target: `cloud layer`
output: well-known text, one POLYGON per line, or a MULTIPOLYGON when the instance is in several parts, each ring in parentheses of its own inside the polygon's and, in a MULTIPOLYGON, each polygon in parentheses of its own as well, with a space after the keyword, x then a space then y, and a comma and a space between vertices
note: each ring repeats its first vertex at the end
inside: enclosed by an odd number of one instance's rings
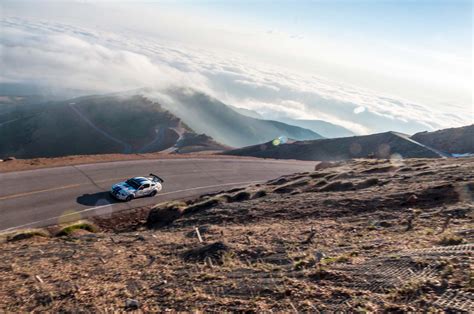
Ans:
POLYGON ((2 35, 0 39, 1 66, 0 82, 30 83, 58 88, 74 89, 97 93, 124 91, 144 87, 148 87, 163 91, 173 86, 194 88, 210 94, 228 104, 256 111, 268 118, 285 117, 307 119, 321 119, 341 125, 361 134, 390 130, 412 133, 418 131, 470 124, 472 118, 459 112, 440 112, 419 104, 374 93, 370 91, 344 85, 315 76, 305 75, 284 69, 249 61, 237 54, 223 55, 147 37, 132 37, 120 32, 104 32, 64 24, 15 18, 6 18, 1 21, 2 35))

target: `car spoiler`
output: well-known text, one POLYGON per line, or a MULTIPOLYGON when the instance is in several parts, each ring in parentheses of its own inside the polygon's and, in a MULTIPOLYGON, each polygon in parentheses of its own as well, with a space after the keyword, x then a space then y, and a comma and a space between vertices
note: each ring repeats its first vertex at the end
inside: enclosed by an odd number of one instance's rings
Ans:
POLYGON ((164 181, 162 178, 152 173, 150 173, 150 177, 151 175, 154 179, 154 181, 159 181, 161 183, 165 182, 164 181))

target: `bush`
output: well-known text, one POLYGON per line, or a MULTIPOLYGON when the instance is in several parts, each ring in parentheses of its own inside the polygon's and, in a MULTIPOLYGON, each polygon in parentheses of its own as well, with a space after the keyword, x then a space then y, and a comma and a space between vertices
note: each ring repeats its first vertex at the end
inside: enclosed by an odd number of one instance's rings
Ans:
POLYGON ((240 201, 248 200, 250 197, 250 193, 245 191, 241 191, 243 192, 239 192, 231 196, 229 202, 242 202, 240 201))
POLYGON ((71 224, 64 227, 59 231, 56 234, 56 236, 67 236, 71 235, 74 231, 79 230, 85 230, 93 233, 98 232, 98 227, 95 225, 87 221, 78 221, 76 222, 71 224))
POLYGON ((21 230, 13 232, 7 235, 6 238, 7 242, 13 242, 31 238, 36 237, 49 237, 50 235, 46 230, 40 229, 24 229, 26 230, 21 230))
POLYGON ((462 244, 464 241, 464 239, 458 236, 454 235, 446 235, 438 242, 439 244, 444 246, 457 245, 462 244))
POLYGON ((164 226, 169 224, 178 218, 182 215, 184 210, 187 206, 187 204, 183 202, 169 202, 158 205, 151 210, 147 218, 146 224, 148 228, 155 228, 164 226))
POLYGON ((251 199, 255 199, 263 197, 267 195, 267 194, 266 190, 262 189, 257 191, 251 196, 251 199))

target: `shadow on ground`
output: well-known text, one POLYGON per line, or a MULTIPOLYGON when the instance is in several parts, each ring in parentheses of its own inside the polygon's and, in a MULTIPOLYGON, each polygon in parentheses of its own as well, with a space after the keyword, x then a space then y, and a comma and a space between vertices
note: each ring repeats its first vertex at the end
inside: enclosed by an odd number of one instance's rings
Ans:
POLYGON ((76 199, 77 203, 88 206, 99 206, 117 203, 121 202, 111 196, 109 192, 97 192, 99 193, 89 194, 84 194, 76 199))

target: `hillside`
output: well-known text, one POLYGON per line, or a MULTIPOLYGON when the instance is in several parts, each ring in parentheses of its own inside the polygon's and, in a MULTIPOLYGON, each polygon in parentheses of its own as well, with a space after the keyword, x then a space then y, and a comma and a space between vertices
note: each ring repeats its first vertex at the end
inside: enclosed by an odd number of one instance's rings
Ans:
MULTIPOLYGON (((276 118, 275 120, 288 124, 308 129, 322 136, 322 137, 331 138, 352 136, 356 135, 353 132, 341 126, 322 120, 312 120, 284 118, 276 118)), ((254 118, 261 119, 266 119, 256 111, 243 108, 232 107, 232 109, 243 115, 254 118)))
POLYGON ((249 156, 267 158, 332 161, 333 160, 345 160, 355 158, 364 158, 370 156, 378 158, 389 158, 392 156, 397 158, 438 158, 443 156, 439 152, 424 146, 410 139, 405 135, 393 132, 388 132, 370 135, 347 137, 343 138, 325 139, 310 141, 302 141, 278 145, 274 145, 270 142, 260 145, 252 146, 226 151, 222 154, 242 156, 249 156))
POLYGON ((92 312, 137 310, 145 312, 268 312, 342 312, 472 312, 474 305, 472 289, 473 216, 474 158, 454 159, 407 159, 397 164, 382 160, 361 160, 317 166, 320 170, 281 177, 265 183, 203 196, 183 202, 162 203, 153 208, 136 209, 77 224, 51 227, 46 230, 32 230, 3 235, 8 242, 0 243, 0 312, 92 312))
MULTIPOLYGON (((8 112, 0 116, 0 143, 0 156, 12 156, 23 158, 112 153, 141 153, 170 150, 186 135, 186 142, 192 142, 193 151, 206 150, 221 150, 229 147, 218 144, 209 137, 201 136, 196 133, 175 116, 161 107, 158 103, 152 102, 140 96, 107 95, 105 96, 89 96, 61 102, 50 102, 43 104, 16 106, 8 112)), ((181 143, 180 148, 184 149, 185 144, 181 143)))
POLYGON ((216 99, 204 94, 191 90, 175 89, 167 92, 172 101, 167 102, 166 99, 160 100, 164 107, 178 117, 191 128, 197 132, 205 134, 211 137, 220 143, 234 147, 240 147, 248 145, 253 145, 274 139, 280 136, 302 140, 315 139, 322 138, 322 136, 310 130, 276 121, 257 119, 243 115, 216 99))
POLYGON ((422 132, 414 134, 411 138, 416 141, 446 153, 453 154, 474 154, 474 124, 471 125, 457 128, 452 128, 440 130, 432 132, 422 132))
POLYGON ((278 120, 279 121, 293 125, 309 129, 327 138, 333 138, 354 136, 354 133, 348 129, 338 125, 321 120, 313 120, 295 119, 283 118, 278 120))

